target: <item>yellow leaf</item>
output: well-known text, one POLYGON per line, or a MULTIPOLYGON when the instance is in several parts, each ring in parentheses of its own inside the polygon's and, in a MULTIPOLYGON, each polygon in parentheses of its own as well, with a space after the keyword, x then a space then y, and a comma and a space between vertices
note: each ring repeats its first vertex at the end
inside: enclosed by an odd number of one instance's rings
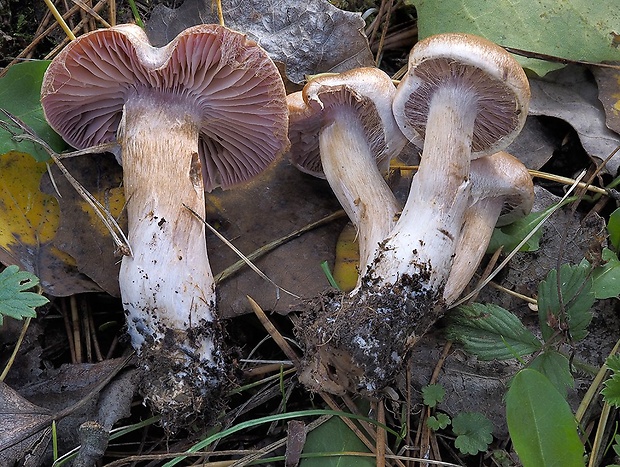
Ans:
POLYGON ((49 242, 54 238, 59 221, 59 208, 56 199, 52 196, 43 194, 39 189, 40 176, 46 171, 46 163, 37 162, 30 154, 15 152, 10 152, 0 156, 0 247, 11 254, 18 245, 29 245, 34 248, 38 248, 42 244, 49 242))
POLYGON ((344 228, 340 234, 337 242, 334 269, 332 274, 340 289, 346 293, 354 289, 358 279, 359 255, 356 231, 355 227, 349 223, 344 228))

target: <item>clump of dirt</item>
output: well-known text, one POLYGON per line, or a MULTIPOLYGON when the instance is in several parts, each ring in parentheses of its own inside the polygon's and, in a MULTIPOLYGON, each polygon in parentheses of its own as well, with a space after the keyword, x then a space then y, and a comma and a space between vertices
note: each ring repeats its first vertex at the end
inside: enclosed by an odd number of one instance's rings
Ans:
POLYGON ((309 389, 315 391, 324 391, 341 395, 348 391, 375 398, 404 367, 410 349, 443 314, 446 309, 439 292, 421 288, 419 278, 404 276, 393 286, 374 287, 364 284, 358 293, 351 296, 335 290, 330 290, 306 303, 306 308, 296 326, 296 333, 304 348, 305 359, 299 374, 300 381, 309 389))

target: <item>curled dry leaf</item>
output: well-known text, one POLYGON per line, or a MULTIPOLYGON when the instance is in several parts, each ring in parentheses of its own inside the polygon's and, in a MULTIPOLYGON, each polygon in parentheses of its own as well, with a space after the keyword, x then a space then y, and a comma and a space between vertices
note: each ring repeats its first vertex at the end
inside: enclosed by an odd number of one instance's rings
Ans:
MULTIPOLYGON (((341 10, 324 0, 309 0, 302 2, 294 0, 284 0, 279 2, 223 0, 222 5, 224 19, 226 26, 247 34, 264 48, 275 62, 284 63, 286 76, 293 82, 299 84, 305 80, 305 76, 325 72, 338 72, 362 66, 372 66, 374 62, 367 40, 362 30, 365 24, 360 14, 341 10)), ((152 45, 161 45, 167 43, 185 28, 202 23, 218 23, 217 12, 208 1, 199 0, 186 0, 178 9, 171 9, 161 4, 156 6, 146 27, 152 45)))

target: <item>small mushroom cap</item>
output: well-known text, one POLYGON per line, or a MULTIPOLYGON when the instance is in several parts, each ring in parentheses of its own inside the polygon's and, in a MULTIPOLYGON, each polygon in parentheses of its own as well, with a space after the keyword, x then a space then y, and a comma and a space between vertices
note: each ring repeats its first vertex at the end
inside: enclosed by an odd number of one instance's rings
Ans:
POLYGON ((522 129, 528 112, 530 95, 529 83, 523 70, 513 57, 498 45, 478 36, 461 33, 447 33, 431 36, 417 43, 410 53, 408 73, 399 85, 394 104, 394 115, 403 133, 419 146, 423 145, 427 117, 432 96, 437 89, 444 85, 459 87, 464 91, 477 95, 478 110, 472 141, 472 158, 480 157, 494 153, 507 147, 522 129))
POLYGON ((392 113, 392 102, 396 89, 390 77, 378 68, 362 67, 338 74, 318 76, 307 83, 303 90, 287 96, 289 112, 289 138, 291 142, 290 155, 291 162, 302 171, 318 177, 324 178, 319 149, 319 135, 321 128, 331 123, 343 108, 347 108, 355 112, 364 129, 367 141, 381 171, 387 171, 390 160, 398 155, 408 142, 399 130, 392 113))
POLYGON ((501 151, 492 155, 476 159, 471 163, 471 193, 474 204, 477 200, 489 198, 498 198, 503 200, 503 205, 501 213, 496 225, 500 226, 507 225, 529 214, 532 208, 535 196, 532 178, 522 162, 507 152, 501 151))
POLYGON ((288 119, 284 86, 275 65, 262 48, 242 34, 218 25, 200 25, 186 29, 163 48, 152 47, 142 29, 134 25, 122 25, 88 33, 71 42, 50 64, 43 81, 41 99, 46 118, 52 127, 73 147, 83 148, 114 141, 126 99, 131 93, 151 94, 155 106, 174 104, 197 116, 200 133, 198 150, 205 163, 205 189, 210 190, 218 186, 227 187, 244 181, 262 171, 273 159, 288 149, 287 131, 288 119))

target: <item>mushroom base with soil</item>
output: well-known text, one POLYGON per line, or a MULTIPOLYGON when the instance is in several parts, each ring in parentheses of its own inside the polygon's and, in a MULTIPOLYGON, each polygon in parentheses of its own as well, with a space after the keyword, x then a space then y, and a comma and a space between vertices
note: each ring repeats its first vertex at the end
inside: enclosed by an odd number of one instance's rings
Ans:
POLYGON ((309 390, 324 391, 340 395, 349 392, 375 397, 384 389, 405 366, 409 350, 445 311, 444 303, 439 292, 419 288, 424 279, 419 277, 403 276, 396 285, 377 287, 369 283, 367 274, 358 293, 350 296, 332 289, 307 304, 307 310, 296 325, 296 333, 304 350, 305 358, 299 373, 299 379, 309 390))

